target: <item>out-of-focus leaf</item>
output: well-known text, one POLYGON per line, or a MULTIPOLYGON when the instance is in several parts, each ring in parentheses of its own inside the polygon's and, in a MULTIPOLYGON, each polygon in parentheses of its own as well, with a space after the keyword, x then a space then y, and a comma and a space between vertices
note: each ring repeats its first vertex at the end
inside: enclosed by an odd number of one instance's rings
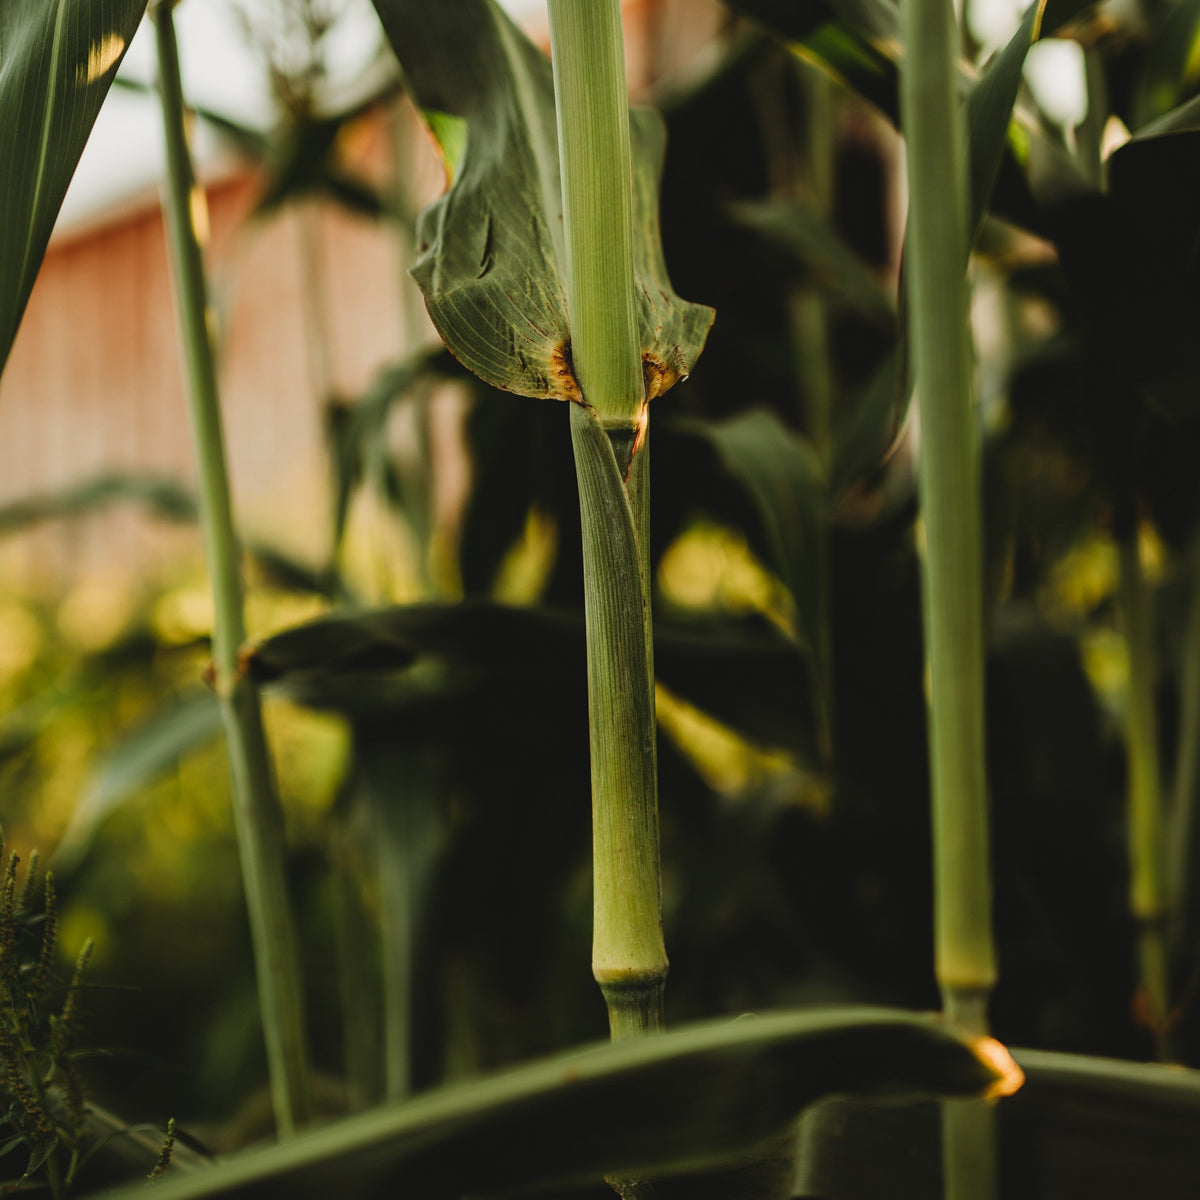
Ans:
MULTIPOLYGON (((812 1101, 831 1092, 972 1095, 996 1083, 999 1074, 979 1048, 932 1019, 878 1008, 770 1013, 733 1022, 712 1022, 640 1039, 589 1047, 489 1077, 436 1090, 412 1101, 307 1131, 304 1137, 241 1153, 207 1170, 157 1184, 160 1200, 328 1196, 331 1190, 348 1200, 403 1194, 438 1197, 596 1180, 607 1173, 641 1177, 692 1171, 753 1157, 812 1101)), ((144 1194, 139 1187, 106 1194, 114 1199, 144 1194)))
POLYGON ((342 586, 335 573, 327 569, 315 568, 276 548, 259 543, 253 543, 246 547, 255 565, 266 581, 278 589, 333 598, 342 594, 342 586))
MULTIPOLYGON (((586 663, 582 614, 566 610, 517 608, 475 599, 455 605, 418 605, 329 615, 266 639, 245 653, 246 666, 261 683, 276 682, 300 702, 369 717, 378 706, 389 712, 389 735, 398 740, 427 737, 471 741, 471 727, 462 707, 468 700, 483 706, 506 695, 508 702, 529 704, 533 721, 539 704, 561 705, 574 695, 582 710, 586 663), (439 728, 433 718, 441 711, 449 719, 439 728), (391 720, 398 708, 409 717, 405 722, 391 720)), ((728 622, 678 629, 660 620, 655 627, 655 673, 671 691, 757 742, 794 747, 810 703, 804 695, 808 680, 802 655, 784 637, 758 623, 728 622)))
POLYGON ((338 165, 336 151, 337 140, 348 119, 355 114, 339 114, 331 117, 313 117, 297 121, 277 140, 268 144, 268 183, 256 207, 256 214, 265 215, 306 194, 321 193, 328 195, 353 212, 370 217, 380 217, 389 210, 381 195, 367 181, 354 176, 338 165))
POLYGON ((1139 130, 1177 106, 1187 91, 1195 90, 1196 81, 1193 67, 1191 80, 1187 79, 1189 60, 1194 55, 1200 30, 1200 0, 1180 0, 1162 12, 1141 56, 1133 82, 1129 115, 1130 129, 1139 130))
MULTIPOLYGON (((451 6, 433 6, 414 0, 376 0, 376 7, 417 106, 464 119, 468 126, 467 151, 448 191, 420 216, 415 274, 435 326, 456 357, 492 386, 530 396, 579 399, 570 363, 560 183, 552 74, 549 60, 514 25, 493 0, 462 0, 451 6)), ((662 120, 650 110, 631 110, 634 244, 643 366, 651 399, 687 375, 700 352, 713 317, 712 309, 682 301, 671 289, 659 243, 658 194, 664 139, 662 120)))
POLYGON ((5 0, 0 7, 0 201, 0 374, 6 362, 64 196, 112 79, 146 7, 146 0, 5 0))
POLYGON ((356 766, 355 779, 370 827, 371 847, 375 856, 381 908, 379 919, 383 991, 382 1038, 376 1050, 383 1060, 384 1095, 395 1099, 437 1079, 437 1047, 427 1035, 438 1024, 438 966, 433 957, 437 932, 433 899, 438 873, 450 845, 449 807, 443 749, 435 745, 399 745, 391 736, 386 720, 358 727, 355 736, 356 766))
POLYGON ((897 350, 887 357, 869 382, 855 394, 841 399, 833 413, 833 459, 830 470, 830 496, 836 499, 868 470, 878 463, 896 437, 903 412, 897 404, 900 357, 897 350))
POLYGON ((372 460, 386 452, 384 429, 392 407, 420 381, 430 377, 461 377, 462 369, 440 346, 434 350, 424 349, 402 362, 385 368, 376 375, 365 393, 352 403, 331 405, 327 421, 327 433, 330 441, 335 477, 335 545, 340 543, 343 536, 353 493, 370 471, 372 460))
POLYGON ((1200 97, 1195 97, 1163 114, 1139 130, 1126 145, 1143 142, 1169 134, 1200 131, 1200 97))
POLYGON ((191 693, 150 719, 107 753, 96 770, 91 782, 80 799, 55 854, 54 865, 60 872, 72 869, 87 852, 92 840, 102 823, 123 804, 175 767, 182 758, 216 738, 221 726, 219 706, 213 693, 206 689, 191 693))
POLYGON ((170 478, 145 475, 107 474, 84 482, 8 504, 0 507, 0 532, 11 532, 45 519, 82 515, 115 503, 134 503, 143 506, 155 515, 173 521, 195 521, 196 505, 194 494, 170 478))
POLYGON ((569 523, 572 532, 580 525, 576 509, 578 492, 569 442, 569 427, 560 408, 519 403, 514 397, 479 383, 476 389, 476 400, 466 423, 465 434, 472 470, 472 486, 463 515, 459 546, 459 565, 464 592, 469 595, 489 592, 506 554, 523 533, 531 507, 554 516, 560 530, 569 523))
MULTIPOLYGON (((264 158, 268 152, 270 141, 266 134, 227 115, 204 105, 188 103, 189 111, 214 128, 241 153, 254 160, 264 158)), ((113 80, 113 86, 143 96, 157 104, 158 96, 155 86, 125 74, 120 74, 113 80)))
POLYGON ((971 208, 969 240, 974 241, 987 207, 1008 146, 1008 132, 1021 81, 1025 60, 1030 47, 1039 37, 1047 0, 1036 0, 1030 6, 1017 30, 1003 48, 993 55, 968 97, 969 181, 971 208))
POLYGON ((815 451, 806 439, 786 428, 778 418, 763 409, 720 423, 689 422, 687 428, 712 443, 724 467, 748 496, 759 524, 758 538, 769 562, 791 592, 796 604, 798 632, 813 662, 822 694, 829 683, 827 671, 828 621, 825 578, 828 556, 828 503, 824 473, 815 451))
POLYGON ((731 211, 736 221, 758 235, 774 255, 782 255, 791 268, 799 267, 828 295, 849 305, 886 331, 895 328, 895 308, 860 259, 811 206, 784 199, 776 199, 753 203, 736 204, 731 211))
MULTIPOLYGON (((1027 1075, 1025 1086, 997 1109, 1000 1194, 1003 1200, 1056 1200, 1071 1195, 1095 1200, 1123 1200, 1135 1196, 1179 1200, 1196 1195, 1200 1185, 1200 1161, 1195 1152, 1194 1130, 1200 1115, 1200 1073, 1176 1068, 1038 1051, 1014 1051, 1014 1056, 1027 1075)), ((799 1190, 834 1200, 866 1200, 885 1194, 895 1200, 916 1200, 941 1194, 937 1109, 926 1105, 904 1109, 834 1099, 809 1109, 801 1123, 799 1190)))
POLYGON ((1108 193, 1081 196, 1060 206, 1053 214, 1053 234, 1065 275, 1087 320, 1095 354, 1112 364, 1140 394, 1169 418, 1195 420, 1200 414, 1195 382, 1200 375, 1200 345, 1192 335, 1200 319, 1200 264, 1193 251, 1200 233, 1200 213, 1194 199, 1200 189, 1200 99, 1181 106, 1151 125, 1113 153, 1108 162, 1108 193))

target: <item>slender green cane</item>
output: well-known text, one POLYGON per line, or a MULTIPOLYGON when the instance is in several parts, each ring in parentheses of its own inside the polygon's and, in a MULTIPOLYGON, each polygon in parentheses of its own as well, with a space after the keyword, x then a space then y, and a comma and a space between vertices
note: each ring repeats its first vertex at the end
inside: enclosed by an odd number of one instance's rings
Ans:
POLYGON ((930 686, 930 739, 933 786, 936 968, 948 1014, 979 1020, 995 978, 984 747, 983 693, 984 663, 979 435, 972 403, 964 251, 967 241, 964 120, 953 77, 954 17, 950 0, 906 0, 902 6, 906 48, 901 96, 909 175, 910 204, 907 276, 921 428, 919 486, 925 537, 923 579, 927 656, 930 686))
MULTIPOLYGON (((968 213, 965 161, 965 121, 955 83, 956 24, 951 0, 901 0, 905 53, 901 74, 901 108, 910 190, 907 286, 921 428, 919 487, 925 538, 923 580, 932 778, 936 970, 947 1016, 976 1033, 986 1033, 988 996, 995 979, 984 745, 984 658, 979 437, 972 404, 967 282, 964 271, 968 213)), ((943 1106, 943 1160, 945 1195, 983 1200, 995 1194, 995 1138, 992 1112, 983 1104, 943 1106)))
POLYGON ((1151 604, 1139 562, 1136 526, 1119 539, 1119 581, 1121 612, 1129 665, 1129 683, 1126 710, 1126 733, 1128 760, 1128 840, 1130 860, 1130 910, 1138 927, 1140 980, 1147 1022, 1161 1044, 1164 1033, 1168 1006, 1165 931, 1167 913, 1162 808, 1154 686, 1154 646, 1151 604))
POLYGON ((1191 952, 1197 943, 1196 931, 1200 923, 1200 828, 1200 540, 1192 549, 1191 601, 1184 644, 1179 721, 1179 738, 1173 792, 1173 815, 1170 839, 1169 890, 1173 932, 1172 940, 1174 949, 1191 952))
POLYGON ((549 8, 562 178, 572 361, 585 403, 571 406, 571 424, 583 525, 593 808, 594 927, 593 972, 606 1000, 613 1038, 660 1028, 667 961, 662 934, 651 620, 646 555, 649 519, 647 418, 636 315, 632 246, 632 192, 629 127, 619 0, 550 0, 549 8))
POLYGON ((235 820, 255 958, 259 998, 277 1127, 283 1136, 308 1119, 309 1103, 304 1026, 297 954, 286 889, 283 814, 275 790, 257 689, 239 668, 238 652, 245 638, 242 591, 227 474, 216 377, 210 343, 205 275, 193 212, 194 180, 186 139, 177 46, 170 2, 153 7, 160 67, 160 85, 167 157, 166 210, 177 313, 184 353, 189 415, 198 474, 201 522, 214 599, 213 670, 215 691, 220 699, 232 776, 235 820))
MULTIPOLYGON (((815 287, 810 286, 795 297, 794 306, 799 373, 806 390, 805 425, 828 477, 832 461, 831 420, 834 384, 830 354, 828 316, 825 299, 815 287)), ((835 106, 832 81, 823 72, 803 62, 799 68, 805 103, 805 121, 807 150, 806 177, 815 210, 824 221, 830 219, 833 206, 835 156, 834 137, 835 106)))

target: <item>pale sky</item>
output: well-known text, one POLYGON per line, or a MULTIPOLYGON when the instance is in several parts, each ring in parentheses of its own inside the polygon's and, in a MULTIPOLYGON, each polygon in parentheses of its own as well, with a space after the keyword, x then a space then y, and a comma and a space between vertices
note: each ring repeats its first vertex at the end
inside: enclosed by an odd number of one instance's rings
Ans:
MULTIPOLYGON (((97 122, 63 206, 56 233, 69 236, 125 202, 144 196, 157 186, 163 167, 161 119, 156 98, 113 87, 97 122)), ((247 44, 234 14, 236 4, 253 12, 264 0, 186 0, 175 10, 184 89, 188 101, 265 129, 272 121, 272 103, 263 64, 247 44)), ((1079 123, 1087 111, 1081 57, 1074 42, 1049 42, 1033 47, 1025 74, 1048 116, 1068 124, 1079 123)), ((351 85, 374 55, 383 36, 369 0, 346 0, 346 12, 328 41, 328 59, 333 81, 351 85)), ((976 37, 987 45, 1002 45, 1016 28, 1028 0, 970 0, 970 22, 976 37)), ((156 77, 152 33, 146 20, 127 53, 121 74, 148 83, 156 77)), ((201 169, 220 170, 220 147, 211 131, 200 124, 195 151, 201 169)), ((519 20, 543 11, 545 0, 501 0, 519 20)))
MULTIPOLYGON (((56 229, 56 235, 69 235, 116 207, 155 188, 163 172, 162 127, 157 99, 115 86, 110 91, 70 187, 56 229)), ((175 11, 185 97, 191 103, 214 110, 244 124, 268 128, 273 114, 270 90, 262 63, 246 42, 235 14, 236 5, 251 12, 260 0, 185 0, 175 11)), ((383 37, 370 0, 346 0, 346 11, 327 41, 328 63, 333 83, 351 84, 374 55, 383 37)), ((144 20, 120 70, 124 77, 148 83, 154 80, 156 69, 152 29, 144 20)), ((212 133, 199 125, 195 152, 198 162, 219 168, 219 147, 212 133)), ((518 19, 544 9, 545 0, 501 0, 518 19)))

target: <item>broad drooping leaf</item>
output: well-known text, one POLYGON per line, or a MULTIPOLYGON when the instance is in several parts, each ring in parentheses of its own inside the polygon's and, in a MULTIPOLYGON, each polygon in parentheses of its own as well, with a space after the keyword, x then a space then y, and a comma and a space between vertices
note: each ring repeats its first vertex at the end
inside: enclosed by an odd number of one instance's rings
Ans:
POLYGON ((1200 99, 1192 99, 1154 121, 1113 152, 1107 162, 1108 190, 1046 200, 1050 229, 1065 276, 1087 322, 1091 351, 1096 361, 1108 364, 1111 375, 1171 420, 1195 421, 1200 415, 1195 384, 1200 363, 1194 331, 1200 316, 1200 270, 1194 250, 1200 235, 1200 212, 1194 202, 1200 182, 1200 99))
MULTIPOLYGON (((246 652, 246 668, 263 684, 275 684, 300 703, 340 711, 361 720, 388 713, 389 737, 398 742, 426 739, 471 745, 474 736, 467 712, 484 721, 497 703, 524 711, 526 720, 536 722, 548 704, 558 713, 571 696, 583 705, 586 661, 582 613, 560 609, 511 607, 479 599, 453 605, 431 604, 332 614, 275 634, 246 652)), ((772 629, 750 620, 705 623, 698 628, 655 622, 656 676, 673 692, 758 743, 796 747, 810 702, 805 660, 793 643, 772 629)))
MULTIPOLYGON (((997 1150, 1000 1200, 1059 1200, 1063 1197, 1086 1197, 1090 1200, 1125 1200, 1130 1197, 1179 1200, 1200 1194, 1200 1158, 1195 1151, 1195 1130, 1200 1114, 1200 1072, 1173 1067, 1039 1051, 1013 1051, 1026 1076, 1025 1087, 997 1109, 997 1150)), ((848 1200, 871 1200, 884 1194, 891 1200, 918 1200, 941 1195, 939 1117, 937 1106, 883 1106, 836 1099, 809 1108, 801 1122, 799 1192, 848 1200)))
MULTIPOLYGON (((934 1020, 887 1009, 851 1009, 776 1012, 731 1022, 711 1022, 658 1035, 576 1050, 506 1072, 425 1093, 412 1101, 308 1130, 304 1136, 242 1153, 208 1168, 156 1184, 156 1200, 197 1200, 208 1197, 364 1200, 396 1196, 438 1198, 595 1181, 607 1173, 645 1176, 676 1173, 747 1159, 783 1132, 805 1106, 828 1093, 972 1095, 1019 1079, 995 1044, 969 1042, 934 1020)), ((141 1183, 107 1196, 144 1197, 141 1183)))
MULTIPOLYGON (((570 360, 562 205, 552 72, 549 59, 525 38, 493 0, 462 0, 432 5, 419 0, 375 0, 379 15, 404 72, 408 87, 445 151, 451 180, 448 191, 420 217, 415 275, 438 333, 462 363, 492 386, 529 396, 580 399, 570 360), (466 150, 457 151, 466 122, 466 150)), ((631 110, 635 271, 643 368, 649 399, 686 377, 701 350, 713 316, 712 309, 682 301, 672 290, 660 248, 657 201, 664 142, 662 118, 648 110, 631 110)))
POLYGON ((153 515, 171 521, 190 522, 196 519, 196 505, 194 495, 173 478, 153 475, 107 473, 87 480, 0 506, 0 532, 15 532, 42 520, 85 515, 113 504, 130 503, 140 505, 153 515))
POLYGON ((6 362, 64 196, 101 105, 146 6, 146 0, 4 0, 0 5, 0 373, 6 362))

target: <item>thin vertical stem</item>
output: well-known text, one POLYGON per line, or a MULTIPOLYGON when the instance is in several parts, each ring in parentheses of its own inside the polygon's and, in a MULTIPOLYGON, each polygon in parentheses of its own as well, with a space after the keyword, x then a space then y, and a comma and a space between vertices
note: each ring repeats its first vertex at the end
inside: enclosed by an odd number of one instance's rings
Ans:
POLYGON ((667 961, 662 933, 653 662, 648 564, 649 472, 646 407, 637 320, 633 262, 631 158, 619 0, 549 0, 562 184, 572 360, 584 403, 572 405, 570 415, 583 527, 593 810, 594 927, 593 972, 608 1005, 611 1032, 615 1039, 660 1028, 667 961))
POLYGON ((630 143, 620 6, 618 0, 550 0, 549 8, 562 181, 571 348, 575 375, 586 403, 597 413, 604 427, 636 427, 644 407, 644 390, 635 303, 630 143))
MULTIPOLYGON (((799 374, 805 389, 805 425, 828 477, 832 461, 831 419, 834 385, 829 342, 828 317, 825 300, 816 287, 810 285, 794 298, 794 306, 799 374)), ((805 103, 806 151, 806 180, 816 214, 823 220, 829 220, 832 212, 835 162, 834 131, 835 109, 832 83, 826 74, 809 64, 803 62, 799 68, 805 103)))
POLYGON ((1192 550, 1191 599, 1183 653, 1178 742, 1173 793, 1173 819, 1169 843, 1171 850, 1168 879, 1174 947, 1182 949, 1196 944, 1195 932, 1200 922, 1197 911, 1200 894, 1200 544, 1199 540, 1192 550))
POLYGON ((1155 665, 1152 610, 1139 559, 1136 524, 1118 541, 1120 605, 1129 666, 1128 697, 1126 707, 1126 734, 1128 761, 1128 841, 1130 861, 1130 910, 1138 927, 1140 983, 1146 1021, 1160 1042, 1163 1037, 1168 1007, 1165 936, 1166 902, 1162 808, 1154 687, 1155 665))
POLYGON ((972 401, 964 251, 967 241, 964 120, 953 77, 953 50, 957 44, 953 11, 949 0, 906 0, 902 6, 906 48, 901 95, 910 189, 910 209, 907 277, 921 429, 919 485, 925 544, 923 571, 926 649, 930 688, 930 741, 933 784, 933 838, 935 869, 935 954, 938 979, 949 1010, 991 989, 996 971, 991 925, 991 885, 984 750, 984 662, 979 431, 972 401))
POLYGON ((196 206, 203 194, 196 190, 186 139, 177 44, 169 2, 153 8, 160 67, 160 86, 167 156, 166 211, 177 314, 184 354, 189 415, 198 475, 201 522, 214 599, 213 668, 215 689, 221 704, 231 770, 238 842, 255 958, 258 989, 276 1122, 282 1136, 308 1119, 309 1107, 306 1052, 298 961, 286 890, 284 821, 275 788, 256 687, 239 668, 238 651, 245 639, 242 591, 229 490, 216 376, 211 349, 206 285, 196 220, 196 206))
MULTIPOLYGON (((977 1033, 987 1032, 987 1000, 996 972, 991 922, 991 887, 984 745, 984 656, 979 435, 972 401, 967 282, 964 269, 968 242, 965 123, 954 74, 958 34, 951 0, 901 0, 905 53, 901 73, 901 108, 910 190, 907 286, 921 430, 919 486, 924 533, 923 580, 932 780, 936 971, 948 1017, 977 1033)), ((994 1115, 984 1105, 949 1102, 942 1109, 944 1187, 946 1197, 984 1200, 996 1194, 994 1115)))
POLYGON ((642 583, 635 519, 610 441, 589 409, 572 404, 570 417, 582 511, 592 787, 594 904, 593 973, 606 999, 613 1038, 660 1028, 667 961, 661 926, 661 893, 656 782, 656 732, 648 631, 648 605, 642 583))

